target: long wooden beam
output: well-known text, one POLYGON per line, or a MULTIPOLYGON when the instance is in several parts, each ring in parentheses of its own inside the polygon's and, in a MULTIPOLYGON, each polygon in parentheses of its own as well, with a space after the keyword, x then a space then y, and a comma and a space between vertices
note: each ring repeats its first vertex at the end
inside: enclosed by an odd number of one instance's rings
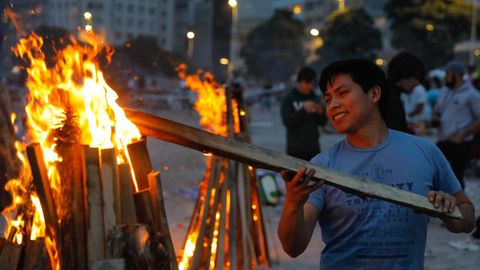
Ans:
POLYGON ((444 216, 461 220, 462 216, 457 207, 451 214, 445 214, 433 207, 426 197, 389 186, 367 179, 339 172, 299 159, 280 153, 265 149, 260 147, 217 135, 192 127, 143 112, 125 109, 126 115, 140 130, 142 134, 204 152, 222 156, 248 164, 258 168, 263 168, 275 171, 287 170, 296 171, 302 167, 313 168, 316 172, 314 177, 325 181, 325 183, 362 197, 373 197, 414 209, 434 216, 444 216))

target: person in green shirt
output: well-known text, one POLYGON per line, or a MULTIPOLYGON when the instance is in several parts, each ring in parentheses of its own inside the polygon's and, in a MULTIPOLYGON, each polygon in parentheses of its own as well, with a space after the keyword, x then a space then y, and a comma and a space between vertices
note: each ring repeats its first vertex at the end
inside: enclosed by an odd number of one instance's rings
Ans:
POLYGON ((297 86, 290 91, 284 98, 281 105, 281 115, 283 124, 286 128, 287 142, 287 154, 291 156, 306 160, 310 160, 321 151, 319 141, 320 134, 318 126, 324 126, 327 120, 320 97, 313 91, 316 84, 317 74, 311 67, 304 67, 297 73, 297 86))

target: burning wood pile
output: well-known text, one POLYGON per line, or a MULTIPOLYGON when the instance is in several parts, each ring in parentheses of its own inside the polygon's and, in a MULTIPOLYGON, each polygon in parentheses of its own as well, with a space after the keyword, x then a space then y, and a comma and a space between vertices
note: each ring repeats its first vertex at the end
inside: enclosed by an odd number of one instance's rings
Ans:
MULTIPOLYGON (((179 269, 250 269, 258 265, 270 265, 270 261, 255 173, 252 167, 242 163, 232 161, 223 157, 207 154, 207 168, 200 186, 200 193, 193 212, 179 263, 179 269)), ((180 77, 186 81, 186 86, 197 93, 198 98, 194 106, 200 115, 200 123, 207 131, 226 137, 235 137, 248 138, 240 128, 240 121, 244 120, 240 115, 240 109, 236 101, 232 100, 224 88, 217 84, 213 76, 209 73, 201 71, 194 75, 186 75, 186 66, 182 65, 178 68, 180 77)))
POLYGON ((135 125, 126 118, 124 112, 116 103, 117 95, 106 83, 98 65, 98 59, 101 54, 111 55, 111 51, 91 32, 82 33, 85 43, 79 43, 72 38, 71 43, 58 52, 53 65, 48 65, 42 50, 42 38, 34 34, 20 40, 13 53, 27 62, 29 101, 26 107, 30 143, 26 148, 28 160, 23 157, 25 149, 17 142, 18 157, 24 163, 19 178, 8 181, 7 187, 13 197, 12 204, 1 213, 8 220, 4 238, 0 243, 0 266, 4 269, 175 269, 177 264, 165 213, 159 172, 153 171, 144 139, 135 125))

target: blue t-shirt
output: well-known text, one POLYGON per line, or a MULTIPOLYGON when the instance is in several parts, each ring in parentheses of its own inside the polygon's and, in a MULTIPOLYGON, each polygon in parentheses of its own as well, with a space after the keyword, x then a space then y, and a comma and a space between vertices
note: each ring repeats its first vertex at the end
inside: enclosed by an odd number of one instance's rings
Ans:
MULTIPOLYGON (((322 231, 322 238, 326 245, 321 254, 320 269, 386 269, 390 270, 405 269, 423 269, 427 226, 427 215, 414 213, 411 209, 374 198, 363 199, 355 195, 350 194, 330 185, 325 185, 311 194, 307 201, 321 211, 318 222, 322 231)), ((441 190, 453 195, 461 190, 460 184, 440 150, 432 143, 422 138, 389 129, 389 135, 383 144, 370 148, 362 148, 354 147, 344 140, 313 158, 312 163, 372 180, 424 196, 431 190, 441 190)))

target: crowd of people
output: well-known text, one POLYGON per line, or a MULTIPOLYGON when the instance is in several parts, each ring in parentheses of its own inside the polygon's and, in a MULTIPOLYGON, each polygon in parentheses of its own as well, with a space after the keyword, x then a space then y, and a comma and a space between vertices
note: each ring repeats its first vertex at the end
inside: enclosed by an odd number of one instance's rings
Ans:
MULTIPOLYGON (((441 75, 427 73, 421 60, 412 53, 402 52, 395 56, 388 65, 387 73, 369 60, 351 59, 334 62, 324 68, 319 77, 319 85, 324 97, 322 101, 313 91, 318 77, 311 68, 303 68, 298 74, 296 87, 286 95, 281 105, 281 116, 286 129, 288 154, 339 171, 367 178, 425 196, 440 211, 447 213, 458 207, 463 217, 460 221, 442 217, 443 226, 451 232, 471 232, 475 227, 475 211, 472 203, 465 193, 464 173, 475 138, 480 133, 480 91, 475 87, 460 61, 451 61, 442 68, 441 75), (326 117, 337 132, 345 134, 346 138, 329 149, 320 152, 318 127, 326 124, 326 117), (437 136, 436 144, 422 137, 427 134, 437 136)), ((306 249, 316 224, 320 225, 325 246, 321 253, 320 269, 336 268, 341 269, 423 269, 428 216, 391 203, 371 198, 361 198, 320 182, 313 184, 309 183, 315 171, 304 167, 294 174, 290 172, 282 172, 286 190, 285 203, 279 224, 278 233, 284 250, 294 258, 306 249)), ((455 248, 479 250, 480 219, 476 219, 477 227, 468 241, 451 243, 455 248)))

